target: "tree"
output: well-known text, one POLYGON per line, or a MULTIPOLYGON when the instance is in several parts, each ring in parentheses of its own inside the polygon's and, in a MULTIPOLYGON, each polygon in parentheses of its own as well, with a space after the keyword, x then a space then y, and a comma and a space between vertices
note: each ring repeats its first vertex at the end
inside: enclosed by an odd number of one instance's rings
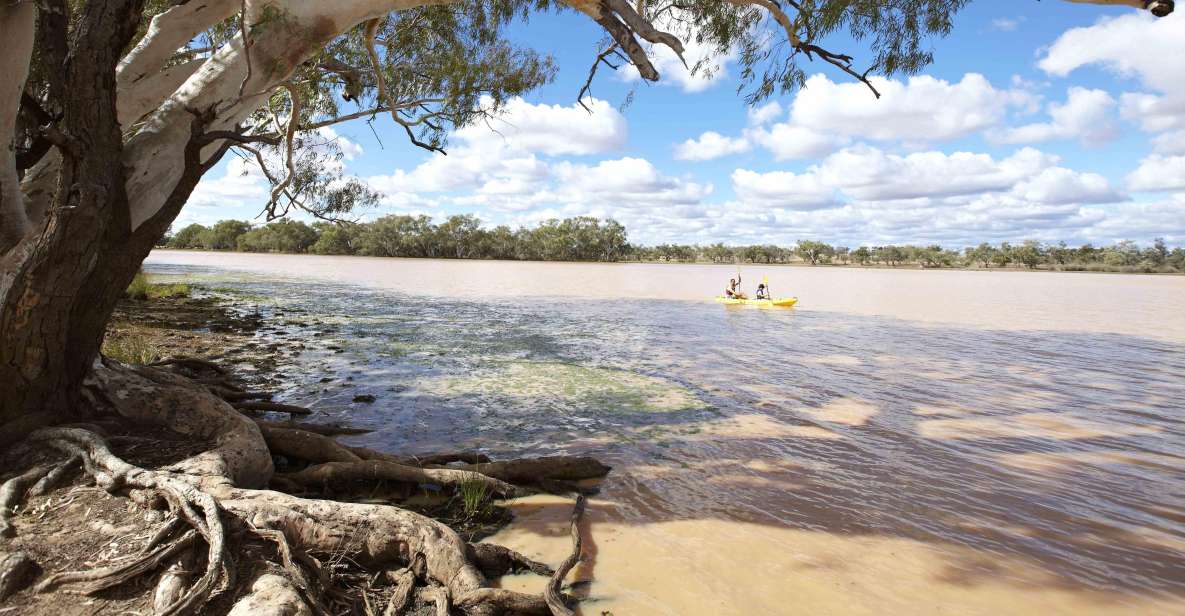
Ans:
POLYGON ((202 246, 209 250, 230 250, 236 248, 240 236, 251 230, 251 225, 245 221, 231 220, 224 220, 218 222, 205 233, 200 236, 202 246))
POLYGON ((1017 247, 1013 250, 1013 259, 1029 269, 1034 269, 1042 260, 1044 256, 1044 252, 1039 242, 1032 240, 1026 240, 1021 246, 1017 247))
POLYGON ((316 242, 309 248, 310 252, 322 255, 350 255, 357 254, 358 250, 359 239, 362 229, 360 225, 348 223, 333 223, 319 222, 312 225, 318 234, 316 242))
POLYGON ((174 234, 169 243, 169 247, 186 249, 199 248, 203 247, 203 238, 209 234, 210 230, 203 225, 196 223, 192 223, 174 234))
POLYGON ((867 246, 861 246, 852 252, 852 259, 858 264, 862 266, 867 265, 872 259, 872 252, 867 246))
POLYGON ((985 242, 973 248, 968 248, 965 252, 966 257, 969 262, 978 263, 984 268, 989 268, 993 262, 998 252, 996 248, 985 242))
MULTIPOLYGON (((208 546, 207 570, 167 612, 185 611, 223 584, 226 561, 220 515, 270 519, 300 550, 339 549, 336 539, 363 525, 371 530, 370 554, 422 554, 426 576, 444 586, 454 605, 492 613, 512 602, 540 612, 541 599, 488 590, 464 543, 445 527, 406 511, 376 506, 344 507, 243 488, 268 484, 272 470, 267 444, 258 428, 198 386, 151 380, 149 371, 96 362, 107 319, 148 252, 172 224, 202 176, 229 152, 255 164, 272 186, 264 212, 269 222, 294 210, 333 219, 376 198, 363 184, 334 172, 335 145, 313 139, 316 130, 350 118, 387 116, 418 147, 443 151, 449 131, 495 112, 501 103, 549 80, 555 71, 549 58, 507 44, 500 36, 509 20, 552 5, 544 0, 500 0, 441 3, 427 0, 359 0, 351 2, 299 2, 283 0, 77 0, 15 1, 0 7, 0 24, 5 35, 0 103, 0 343, 0 421, 6 439, 19 438, 40 424, 75 420, 86 413, 82 384, 169 393, 118 399, 121 414, 198 433, 219 444, 210 452, 173 465, 175 475, 138 470, 132 474, 106 450, 101 437, 84 430, 34 432, 29 438, 84 453, 99 479, 161 493, 182 510, 203 513, 189 520, 208 546), (183 484, 176 476, 188 473, 195 482, 183 484)), ((571 0, 563 3, 598 22, 612 39, 592 67, 616 53, 632 63, 646 81, 660 78, 640 40, 679 52, 694 26, 697 43, 722 54, 738 50, 751 101, 802 85, 805 59, 819 59, 874 88, 849 55, 821 48, 823 37, 842 30, 870 46, 870 66, 884 74, 913 73, 931 61, 927 36, 945 34, 965 0, 911 0, 885 5, 841 0, 795 3, 705 0, 666 4, 571 0), (668 20, 675 24, 673 35, 653 27, 668 20)), ((239 236, 238 244, 268 249, 308 246, 316 239, 297 226, 272 224, 239 236)), ((546 601, 555 613, 567 613, 553 588, 546 601)), ((563 250, 548 227, 544 251, 563 250)), ((1164 0, 1150 6, 1163 13, 1164 0)))
POLYGON ((834 249, 828 244, 821 242, 806 240, 800 240, 795 249, 795 254, 812 265, 816 265, 820 262, 827 262, 834 253, 834 249))

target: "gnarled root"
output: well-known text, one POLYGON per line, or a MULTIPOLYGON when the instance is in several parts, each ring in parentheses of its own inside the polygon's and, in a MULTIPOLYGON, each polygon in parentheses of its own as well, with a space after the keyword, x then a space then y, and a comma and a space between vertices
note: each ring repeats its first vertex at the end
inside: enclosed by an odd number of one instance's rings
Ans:
MULTIPOLYGON (((225 534, 216 499, 187 482, 162 473, 146 471, 114 456, 100 437, 90 432, 75 428, 51 428, 35 431, 29 439, 47 444, 72 456, 79 456, 88 474, 94 478, 97 484, 110 492, 131 488, 153 491, 164 497, 174 512, 194 528, 207 545, 206 570, 198 581, 171 605, 157 613, 164 616, 188 613, 207 599, 218 583, 227 579, 225 556, 225 534)), ((126 581, 151 570, 189 546, 195 538, 192 531, 173 543, 158 549, 126 565, 85 572, 69 572, 52 575, 37 586, 42 591, 61 584, 83 583, 83 592, 94 592, 126 581)))
MULTIPOLYGON (((190 614, 215 594, 233 588, 227 546, 227 524, 275 544, 279 568, 261 569, 232 609, 231 614, 268 613, 263 607, 283 606, 290 614, 327 614, 323 599, 342 596, 329 582, 359 575, 340 571, 344 561, 366 570, 365 580, 384 579, 394 586, 385 614, 405 612, 414 596, 431 599, 439 613, 459 612, 475 616, 503 614, 562 614, 555 605, 567 610, 558 586, 579 555, 579 536, 575 553, 555 575, 547 598, 488 587, 487 579, 523 568, 547 576, 551 569, 511 550, 486 544, 469 545, 448 526, 417 513, 392 506, 299 498, 285 493, 239 486, 267 485, 273 474, 270 453, 287 448, 298 457, 321 458, 305 470, 285 475, 291 482, 303 485, 323 482, 384 479, 456 487, 470 481, 482 482, 491 494, 516 495, 522 491, 508 480, 534 483, 543 478, 573 479, 603 475, 609 468, 587 458, 569 458, 492 462, 478 453, 447 454, 426 458, 399 458, 341 446, 325 435, 251 421, 198 383, 154 368, 131 368, 111 362, 96 366, 94 382, 105 389, 112 408, 129 419, 164 425, 212 444, 210 450, 158 470, 143 469, 116 457, 99 435, 78 427, 39 429, 28 438, 67 453, 98 485, 113 493, 130 490, 141 503, 163 499, 175 516, 152 536, 142 552, 123 563, 83 573, 58 573, 43 581, 39 588, 68 587, 92 593, 172 565, 157 586, 157 614, 190 614), (187 588, 193 553, 204 555, 204 568, 187 588), (457 462, 475 462, 464 468, 451 468, 457 462), (431 463, 452 463, 449 468, 432 467, 431 463), (328 558, 326 567, 314 555, 328 558)), ((60 468, 23 475, 25 485, 60 468)), ((367 609, 374 609, 363 590, 367 609)))
POLYGON ((15 535, 15 529, 11 522, 12 515, 22 500, 31 483, 37 482, 49 474, 54 467, 47 465, 41 465, 28 470, 24 473, 10 479, 0 486, 0 536, 11 537, 15 535))

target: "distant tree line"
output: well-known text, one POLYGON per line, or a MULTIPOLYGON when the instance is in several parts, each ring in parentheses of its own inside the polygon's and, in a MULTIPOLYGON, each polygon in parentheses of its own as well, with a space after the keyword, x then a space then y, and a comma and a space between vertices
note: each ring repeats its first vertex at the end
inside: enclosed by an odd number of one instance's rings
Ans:
POLYGON ((1147 248, 1130 241, 1123 241, 1103 248, 1088 244, 1073 248, 1065 243, 1045 244, 1032 240, 1016 244, 1005 242, 996 245, 984 243, 958 251, 935 245, 901 245, 861 246, 854 249, 811 240, 800 240, 793 248, 771 245, 727 246, 721 243, 704 246, 663 244, 649 247, 635 247, 632 252, 634 258, 645 261, 730 263, 741 262, 760 264, 803 263, 814 265, 841 265, 937 268, 961 267, 1047 269, 1065 271, 1102 271, 1184 273, 1185 269, 1185 248, 1171 248, 1159 237, 1147 248))
POLYGON ((194 223, 164 238, 162 245, 172 248, 401 257, 566 261, 630 261, 837 265, 939 268, 1015 268, 1072 271, 1101 271, 1185 273, 1185 247, 1170 248, 1161 238, 1144 248, 1129 240, 1109 246, 1046 244, 1031 240, 1018 243, 982 244, 959 251, 931 245, 836 246, 819 241, 801 240, 791 247, 772 245, 728 246, 724 244, 639 246, 629 244, 625 227, 616 221, 585 217, 548 220, 536 226, 513 229, 505 225, 486 229, 474 215, 457 215, 435 224, 430 216, 389 215, 367 223, 303 222, 285 219, 257 227, 238 220, 223 220, 209 227, 194 223))
POLYGON ((391 215, 365 223, 304 222, 284 219, 254 228, 246 221, 224 220, 209 227, 199 224, 191 224, 164 238, 161 245, 173 248, 337 255, 437 258, 571 261, 617 261, 627 258, 631 253, 624 227, 616 221, 585 217, 548 220, 536 226, 513 229, 505 225, 487 229, 475 215, 454 215, 437 225, 429 216, 391 215))

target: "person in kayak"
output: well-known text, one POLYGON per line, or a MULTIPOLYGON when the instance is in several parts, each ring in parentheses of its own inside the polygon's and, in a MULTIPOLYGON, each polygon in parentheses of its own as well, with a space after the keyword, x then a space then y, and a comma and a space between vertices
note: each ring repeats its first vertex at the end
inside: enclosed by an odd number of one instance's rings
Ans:
POLYGON ((755 297, 759 300, 763 300, 772 299, 772 298, 769 294, 768 288, 766 284, 762 283, 757 288, 755 297))
POLYGON ((725 296, 734 299, 747 299, 747 295, 740 290, 741 278, 739 272, 737 277, 729 280, 729 284, 725 291, 725 296))

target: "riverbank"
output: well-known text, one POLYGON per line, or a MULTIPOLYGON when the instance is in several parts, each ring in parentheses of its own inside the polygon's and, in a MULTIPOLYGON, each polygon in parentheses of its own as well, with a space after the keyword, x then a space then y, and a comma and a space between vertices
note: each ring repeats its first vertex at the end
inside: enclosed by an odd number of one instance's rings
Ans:
MULTIPOLYGON (((115 310, 104 346, 107 358, 85 396, 92 417, 68 430, 38 432, 42 441, 61 439, 61 447, 21 443, 0 453, 1 473, 4 545, 0 546, 0 603, 36 616, 80 613, 76 591, 86 592, 85 612, 159 612, 183 593, 216 591, 202 602, 215 613, 246 614, 264 606, 281 611, 309 604, 321 613, 385 613, 427 616, 441 610, 441 584, 481 584, 522 568, 550 577, 552 568, 497 546, 478 542, 505 527, 513 515, 494 499, 545 490, 560 493, 586 490, 567 481, 604 475, 609 469, 586 457, 496 461, 472 451, 406 457, 349 445, 347 436, 370 432, 324 421, 319 412, 284 401, 288 371, 305 351, 333 352, 332 326, 319 319, 300 319, 298 309, 277 310, 233 291, 185 284, 155 285, 141 280, 115 310), (251 439, 267 442, 266 493, 227 486, 225 474, 209 485, 203 482, 254 455, 251 439), (160 473, 176 479, 196 471, 202 469, 199 487, 155 495, 144 483, 160 473), (281 504, 280 516, 296 515, 295 525, 285 529, 282 519, 242 518, 245 499, 281 504), (216 497, 229 533, 214 526, 199 490, 235 494, 216 497), (131 419, 156 413, 159 406, 177 430, 131 419), (222 591, 191 578, 201 569, 226 581, 222 591), (461 574, 478 577, 458 583, 440 568, 474 566, 461 574), (176 501, 193 497, 190 507, 207 511, 204 524, 176 501), (222 429, 191 422, 204 417, 224 423, 222 429), (74 451, 64 444, 74 439, 95 444, 74 451), (75 459, 60 459, 54 448, 79 452, 75 459), (375 568, 375 558, 391 567, 403 560, 406 569, 375 568), (130 463, 126 479, 109 469, 130 463), (182 532, 188 522, 198 533, 182 532)), ((542 597, 480 591, 469 602, 512 601, 534 614, 545 604, 542 597)), ((324 389, 349 385, 324 376, 324 389)), ((358 395, 355 403, 374 403, 374 395, 358 395)))

